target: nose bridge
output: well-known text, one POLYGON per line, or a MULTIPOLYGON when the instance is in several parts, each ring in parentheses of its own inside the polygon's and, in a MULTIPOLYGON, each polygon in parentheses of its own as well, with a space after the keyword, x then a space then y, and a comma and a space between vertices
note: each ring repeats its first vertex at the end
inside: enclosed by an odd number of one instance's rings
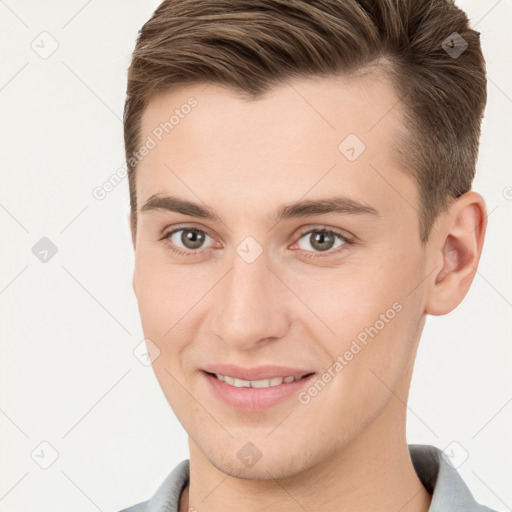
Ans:
POLYGON ((268 267, 269 262, 266 253, 261 253, 253 260, 247 256, 254 247, 244 252, 247 247, 242 242, 233 256, 231 270, 222 283, 219 296, 219 304, 216 310, 215 331, 226 343, 248 349, 262 340, 281 337, 287 327, 287 320, 284 313, 285 305, 280 302, 281 293, 278 289, 275 277, 268 267))

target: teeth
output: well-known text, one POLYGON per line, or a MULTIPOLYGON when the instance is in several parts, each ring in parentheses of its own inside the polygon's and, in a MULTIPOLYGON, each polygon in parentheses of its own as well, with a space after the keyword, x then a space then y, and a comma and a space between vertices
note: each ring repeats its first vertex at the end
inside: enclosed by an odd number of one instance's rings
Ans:
POLYGON ((275 377, 270 379, 256 380, 249 381, 219 374, 215 374, 218 379, 236 387, 242 387, 265 388, 280 385, 284 382, 285 383, 289 383, 295 380, 299 380, 303 376, 288 376, 284 378, 280 377, 275 377))

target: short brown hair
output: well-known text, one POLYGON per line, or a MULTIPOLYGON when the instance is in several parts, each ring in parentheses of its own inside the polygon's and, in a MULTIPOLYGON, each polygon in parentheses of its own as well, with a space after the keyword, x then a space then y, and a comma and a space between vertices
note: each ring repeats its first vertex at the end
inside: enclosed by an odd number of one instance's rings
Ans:
POLYGON ((172 90, 178 86, 206 83, 219 84, 255 100, 271 88, 295 77, 330 76, 348 74, 383 59, 387 65, 385 69, 401 101, 408 130, 407 136, 397 145, 400 160, 417 182, 420 193, 419 220, 421 242, 426 243, 437 214, 448 207, 449 201, 469 191, 474 177, 479 145, 481 121, 487 98, 485 62, 481 51, 479 33, 471 29, 467 15, 448 0, 164 0, 140 30, 128 72, 127 91, 124 113, 124 138, 129 180, 132 232, 136 232, 137 201, 135 184, 137 161, 133 156, 141 144, 140 135, 142 115, 150 100, 158 93, 172 90))

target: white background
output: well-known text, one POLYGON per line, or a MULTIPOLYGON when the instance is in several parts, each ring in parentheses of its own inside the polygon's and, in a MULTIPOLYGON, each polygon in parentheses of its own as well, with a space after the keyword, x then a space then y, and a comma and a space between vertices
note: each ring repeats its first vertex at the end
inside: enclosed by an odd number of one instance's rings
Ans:
MULTIPOLYGON (((0 230, 1 234, 0 287, 1 384, 0 407, 1 451, 0 476, 0 511, 115 511, 149 498, 177 463, 188 457, 187 436, 164 398, 151 368, 143 366, 132 352, 143 338, 136 301, 131 286, 133 254, 126 217, 129 209, 128 184, 126 179, 101 201, 93 198, 92 189, 103 183, 123 165, 122 117, 127 69, 137 32, 159 3, 155 0, 144 2, 63 0, 51 2, 28 2, 0 1, 0 230), (48 237, 59 250, 47 264, 36 258, 31 248, 43 237, 48 237), (35 448, 41 463, 50 461, 51 449, 38 446, 45 440, 58 452, 58 459, 44 470, 30 456, 35 448), (45 60, 30 45, 41 45, 42 36, 47 50, 55 39, 59 48, 45 60)), ((511 191, 512 75, 510 71, 512 6, 511 0, 466 1, 461 4, 480 33, 488 70, 488 100, 475 188, 487 200, 490 224, 478 273, 467 297, 455 311, 444 317, 429 317, 420 346, 409 400, 408 443, 430 443, 442 449, 454 442, 454 457, 463 461, 458 470, 478 501, 500 511, 512 510, 512 448, 511 317, 511 209, 511 191)))

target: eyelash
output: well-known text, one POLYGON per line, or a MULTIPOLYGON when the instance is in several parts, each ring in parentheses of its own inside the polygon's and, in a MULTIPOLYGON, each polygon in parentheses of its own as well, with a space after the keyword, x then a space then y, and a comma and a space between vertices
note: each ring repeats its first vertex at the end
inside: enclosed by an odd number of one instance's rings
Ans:
MULTIPOLYGON (((354 240, 348 238, 338 230, 324 226, 309 229, 300 233, 293 245, 294 245, 303 237, 308 234, 316 232, 321 232, 329 234, 333 234, 340 238, 343 242, 343 244, 335 250, 329 250, 324 253, 316 252, 312 255, 305 254, 304 256, 310 258, 325 257, 329 257, 346 249, 355 244, 354 240)), ((166 233, 159 240, 164 242, 171 251, 181 256, 194 256, 207 249, 185 250, 178 248, 170 241, 170 237, 176 232, 189 230, 208 236, 213 239, 214 237, 210 235, 206 230, 188 226, 182 226, 166 233)))

